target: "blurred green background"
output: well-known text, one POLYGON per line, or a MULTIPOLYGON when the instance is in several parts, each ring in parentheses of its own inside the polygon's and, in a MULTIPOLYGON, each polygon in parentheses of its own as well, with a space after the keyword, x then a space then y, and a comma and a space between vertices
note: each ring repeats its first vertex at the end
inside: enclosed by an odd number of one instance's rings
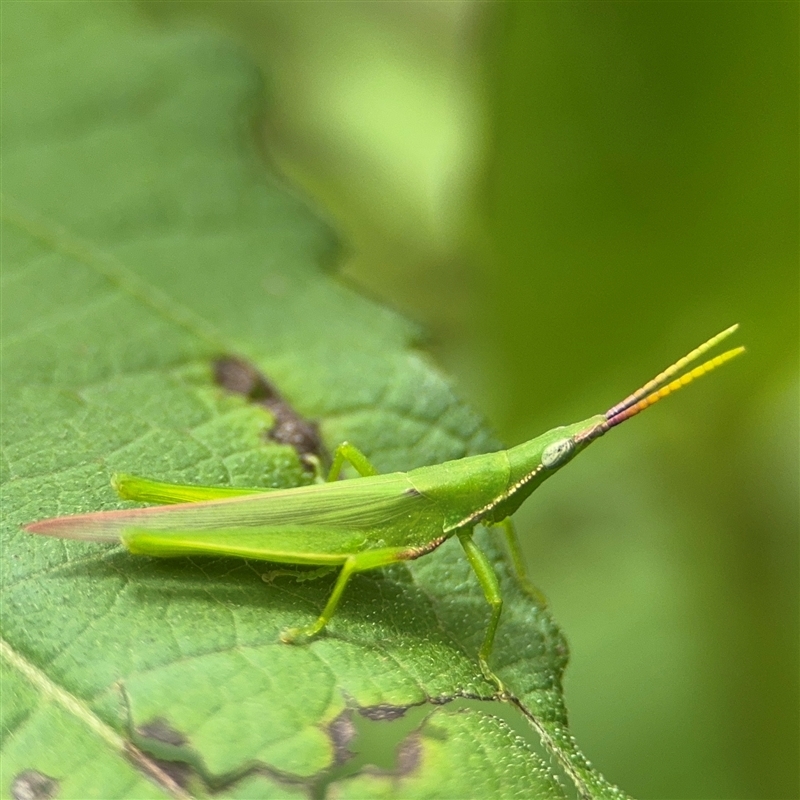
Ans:
POLYGON ((547 596, 573 648, 566 689, 574 734, 601 772, 641 798, 792 798, 798 796, 798 221, 798 3, 762 2, 300 3, 141 3, 140 9, 155 25, 215 27, 238 39, 264 68, 271 99, 264 140, 268 154, 343 234, 342 275, 421 324, 428 348, 508 444, 603 410, 708 336, 738 320, 749 355, 610 436, 538 493, 518 518, 532 574, 547 596))

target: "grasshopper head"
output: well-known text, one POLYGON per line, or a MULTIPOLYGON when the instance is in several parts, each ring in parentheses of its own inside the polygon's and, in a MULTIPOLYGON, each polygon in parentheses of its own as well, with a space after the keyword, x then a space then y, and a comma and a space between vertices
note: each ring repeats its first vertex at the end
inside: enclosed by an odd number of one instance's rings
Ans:
POLYGON ((581 422, 554 429, 547 434, 549 441, 544 445, 540 455, 540 463, 542 468, 549 471, 555 470, 565 465, 570 461, 595 438, 590 436, 593 431, 599 430, 605 421, 605 416, 597 415, 581 422))
POLYGON ((589 444, 623 421, 629 419, 670 394, 725 363, 744 351, 743 347, 734 348, 708 360, 690 370, 682 372, 683 368, 735 331, 738 326, 732 326, 709 340, 678 361, 635 392, 606 412, 574 424, 553 429, 542 435, 507 451, 511 469, 509 490, 506 497, 492 509, 492 516, 497 522, 513 513, 530 493, 545 480, 568 463, 589 444))

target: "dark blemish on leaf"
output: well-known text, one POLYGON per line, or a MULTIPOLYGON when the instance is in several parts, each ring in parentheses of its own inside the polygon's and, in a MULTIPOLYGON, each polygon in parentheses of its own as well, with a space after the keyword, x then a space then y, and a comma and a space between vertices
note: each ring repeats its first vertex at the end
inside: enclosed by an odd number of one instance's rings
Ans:
POLYGON ((149 722, 144 724, 136 728, 136 732, 143 737, 174 746, 181 746, 187 744, 188 740, 183 734, 173 728, 162 718, 156 718, 149 722))
MULTIPOLYGON (((163 789, 168 794, 177 800, 190 800, 190 794, 186 791, 195 770, 190 764, 171 758, 171 754, 161 759, 154 753, 145 753, 134 741, 125 741, 125 754, 128 761, 140 772, 163 789)), ((120 698, 124 709, 130 736, 150 743, 150 747, 163 749, 162 755, 187 743, 186 738, 161 718, 156 718, 134 729, 131 716, 130 701, 124 683, 120 681, 114 684, 120 694, 120 698)))
POLYGON ((352 758, 354 754, 349 748, 350 743, 357 737, 357 730, 352 720, 351 711, 345 708, 328 726, 328 733, 333 744, 334 748, 334 761, 335 765, 340 765, 352 758))
MULTIPOLYGON (((180 798, 190 798, 186 791, 195 771, 192 766, 184 761, 171 761, 165 758, 159 758, 150 753, 145 753, 129 741, 125 748, 129 761, 143 774, 160 786, 173 797, 180 798)), ((158 741, 154 737, 151 741, 158 741)))
POLYGON ((232 393, 240 394, 251 400, 258 400, 260 373, 245 362, 233 357, 223 357, 213 361, 214 377, 215 381, 218 385, 232 393))
POLYGON ((400 745, 397 752, 396 773, 399 776, 407 776, 414 772, 419 766, 422 759, 422 748, 419 731, 414 731, 400 745))
POLYGON ((50 800, 57 796, 60 786, 59 781, 33 769, 20 772, 12 782, 10 789, 11 797, 15 800, 50 800))
MULTIPOLYGON (((134 760, 137 765, 144 768, 149 775, 157 773, 159 782, 168 787, 173 784, 172 788, 177 787, 184 790, 188 787, 193 771, 192 766, 183 761, 160 757, 151 752, 146 755, 139 753, 141 758, 134 756, 134 760)), ((136 735, 150 742, 150 747, 154 747, 158 744, 170 747, 181 747, 188 744, 188 740, 182 733, 170 726, 168 722, 162 718, 155 718, 151 721, 135 728, 136 735)))
POLYGON ((154 766, 158 768, 161 774, 161 779, 160 783, 165 783, 162 776, 166 776, 178 787, 182 789, 187 789, 194 771, 191 765, 184 762, 176 761, 170 761, 149 756, 149 759, 154 766))
POLYGON ((457 704, 461 701, 477 701, 481 703, 489 702, 493 702, 497 700, 497 696, 494 692, 484 695, 466 691, 458 691, 450 695, 445 695, 431 696, 426 700, 433 705, 441 706, 453 703, 457 704))
POLYGON ((223 388, 233 393, 242 395, 251 402, 267 409, 276 421, 267 436, 275 442, 293 447, 308 470, 313 470, 315 461, 328 464, 330 460, 329 456, 322 443, 316 423, 301 416, 280 394, 275 386, 253 366, 244 360, 229 355, 215 360, 213 364, 215 381, 223 388))
POLYGON ((421 493, 414 487, 410 487, 403 492, 404 496, 413 498, 414 497, 420 497, 421 493))
POLYGON ((373 721, 385 721, 397 719, 403 717, 411 706, 396 706, 387 704, 359 708, 358 713, 362 716, 373 721))

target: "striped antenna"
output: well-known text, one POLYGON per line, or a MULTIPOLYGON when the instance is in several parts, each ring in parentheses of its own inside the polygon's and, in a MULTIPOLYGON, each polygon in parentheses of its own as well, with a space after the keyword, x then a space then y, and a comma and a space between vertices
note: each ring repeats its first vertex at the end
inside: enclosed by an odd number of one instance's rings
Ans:
POLYGON ((719 367, 745 351, 744 347, 740 346, 725 352, 705 362, 679 377, 660 387, 617 412, 613 413, 618 406, 606 413, 606 423, 602 426, 607 430, 634 416, 675 391, 687 385, 696 379, 719 367))
POLYGON ((679 376, 675 377, 682 369, 737 330, 738 325, 733 325, 710 339, 692 351, 627 398, 607 411, 602 421, 576 435, 573 440, 577 443, 587 443, 602 435, 611 428, 634 416, 658 401, 744 352, 744 347, 734 348, 708 360, 679 376))
MULTIPOLYGON (((614 418, 622 412, 638 403, 654 393, 666 384, 681 370, 686 366, 699 358, 720 342, 735 332, 739 328, 738 324, 734 324, 711 338, 680 359, 642 387, 605 413, 607 421, 614 418)), ((714 368, 720 364, 715 364, 710 369, 714 368)), ((744 349, 740 347, 739 352, 744 349)))

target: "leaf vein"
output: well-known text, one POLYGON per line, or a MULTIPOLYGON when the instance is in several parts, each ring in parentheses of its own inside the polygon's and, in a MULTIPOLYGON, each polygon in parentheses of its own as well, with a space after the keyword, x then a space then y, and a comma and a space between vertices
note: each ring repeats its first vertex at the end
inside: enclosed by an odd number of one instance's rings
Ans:
POLYGON ((84 701, 54 682, 48 675, 15 650, 5 639, 0 639, 0 656, 13 668, 21 674, 37 689, 83 723, 120 754, 124 754, 127 745, 126 740, 95 714, 84 701))
POLYGON ((26 340, 65 324, 69 324, 75 321, 119 300, 119 294, 114 292, 106 292, 106 293, 83 304, 77 309, 70 307, 61 309, 61 313, 55 313, 49 316, 38 319, 35 324, 31 324, 21 330, 5 335, 0 345, 4 350, 18 345, 26 340))
POLYGON ((124 265, 120 259, 72 233, 63 225, 52 220, 47 220, 32 210, 25 207, 12 197, 5 194, 0 197, 2 218, 54 250, 83 264, 104 277, 111 284, 133 297, 159 315, 216 348, 230 351, 234 350, 217 329, 208 321, 192 310, 179 304, 166 293, 153 286, 124 265))

